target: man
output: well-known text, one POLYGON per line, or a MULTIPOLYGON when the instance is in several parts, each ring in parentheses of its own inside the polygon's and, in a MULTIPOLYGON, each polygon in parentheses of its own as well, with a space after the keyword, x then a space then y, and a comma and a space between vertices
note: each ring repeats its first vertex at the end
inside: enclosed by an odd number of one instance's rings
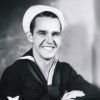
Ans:
POLYGON ((74 71, 74 70, 69 64, 64 62, 60 62, 56 56, 56 54, 60 46, 62 38, 62 32, 64 28, 65 25, 63 16, 61 12, 57 9, 53 7, 42 5, 37 5, 29 8, 26 12, 23 18, 23 28, 28 40, 32 45, 32 49, 31 49, 21 57, 13 64, 6 69, 3 74, 1 78, 0 85, 0 100, 7 100, 5 99, 12 100, 100 100, 100 91, 94 86, 90 84, 74 71))

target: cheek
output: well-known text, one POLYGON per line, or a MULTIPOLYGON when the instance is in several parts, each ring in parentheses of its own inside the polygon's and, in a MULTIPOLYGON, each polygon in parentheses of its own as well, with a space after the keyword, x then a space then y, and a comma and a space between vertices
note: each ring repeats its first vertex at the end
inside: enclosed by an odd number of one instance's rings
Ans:
POLYGON ((33 44, 37 46, 38 46, 42 43, 44 39, 43 39, 39 37, 33 37, 33 44))
POLYGON ((58 37, 54 39, 58 47, 60 47, 61 43, 61 37, 58 37))

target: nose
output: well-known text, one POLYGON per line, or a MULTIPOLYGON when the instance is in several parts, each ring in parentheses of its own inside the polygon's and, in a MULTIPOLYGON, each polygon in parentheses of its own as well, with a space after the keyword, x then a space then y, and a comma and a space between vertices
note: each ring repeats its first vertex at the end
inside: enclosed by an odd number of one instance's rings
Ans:
POLYGON ((47 35, 46 41, 50 44, 53 42, 53 38, 52 35, 47 35))

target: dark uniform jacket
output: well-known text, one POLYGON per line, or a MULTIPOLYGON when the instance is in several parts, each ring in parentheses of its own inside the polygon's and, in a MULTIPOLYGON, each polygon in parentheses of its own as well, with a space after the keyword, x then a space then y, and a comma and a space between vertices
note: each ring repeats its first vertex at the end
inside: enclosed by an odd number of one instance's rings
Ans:
MULTIPOLYGON (((7 96, 13 97, 18 96, 20 96, 20 100, 61 100, 61 97, 64 95, 65 91, 79 90, 84 92, 85 94, 86 95, 82 97, 78 97, 74 100, 100 100, 100 91, 94 86, 89 83, 80 76, 82 75, 77 74, 73 68, 67 63, 58 61, 57 62, 54 73, 52 81, 52 85, 47 85, 47 82, 45 78, 37 65, 32 61, 28 59, 19 59, 13 64, 11 66, 7 67, 2 76, 0 82, 0 100, 7 100, 7 96)), ((32 56, 32 53, 30 49, 24 56, 28 55, 31 56, 32 56)))

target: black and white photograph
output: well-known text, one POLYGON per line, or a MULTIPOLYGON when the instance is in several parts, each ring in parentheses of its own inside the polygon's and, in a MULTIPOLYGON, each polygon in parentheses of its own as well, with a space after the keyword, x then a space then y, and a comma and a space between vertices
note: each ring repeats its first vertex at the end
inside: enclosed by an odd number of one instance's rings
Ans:
POLYGON ((100 0, 11 0, 7 1, 5 0, 1 0, 0 5, 0 100, 100 100, 100 0))

